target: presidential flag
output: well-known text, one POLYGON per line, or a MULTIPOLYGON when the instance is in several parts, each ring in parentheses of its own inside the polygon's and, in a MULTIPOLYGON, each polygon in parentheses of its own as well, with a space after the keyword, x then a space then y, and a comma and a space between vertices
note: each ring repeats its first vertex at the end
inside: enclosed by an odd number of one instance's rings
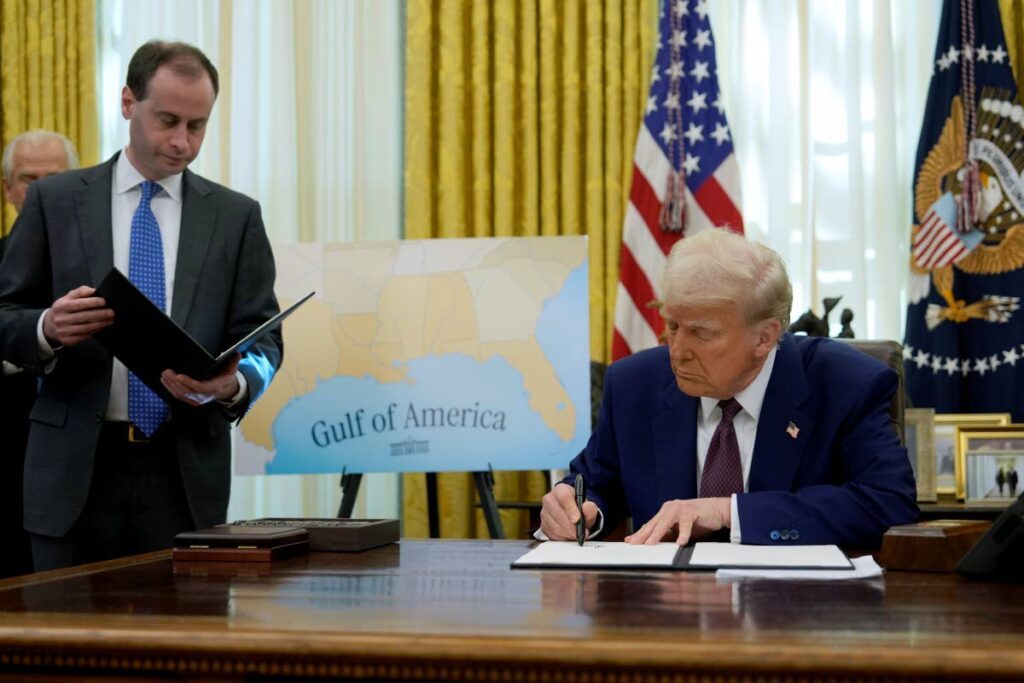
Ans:
POLYGON ((613 360, 657 344, 664 325, 656 305, 660 297, 660 281, 667 253, 677 240, 705 229, 724 228, 742 234, 739 175, 721 93, 718 84, 714 42, 708 16, 708 1, 665 0, 660 19, 660 41, 652 74, 644 119, 637 138, 630 197, 624 222, 612 350, 613 360))
POLYGON ((924 119, 917 152, 913 191, 911 271, 904 352, 907 393, 914 406, 935 408, 940 413, 1011 412, 1016 422, 1024 421, 1024 322, 1019 301, 1024 292, 1024 117, 1009 51, 1015 45, 1022 48, 1020 20, 1005 22, 997 0, 966 0, 944 4, 924 119))

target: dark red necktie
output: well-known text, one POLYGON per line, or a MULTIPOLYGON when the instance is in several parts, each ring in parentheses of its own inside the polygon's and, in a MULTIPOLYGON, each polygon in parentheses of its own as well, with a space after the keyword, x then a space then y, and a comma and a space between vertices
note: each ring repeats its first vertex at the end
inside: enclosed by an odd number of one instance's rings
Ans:
POLYGON ((738 443, 733 422, 734 417, 742 408, 735 399, 731 398, 718 403, 722 411, 722 417, 711 439, 700 482, 699 497, 723 497, 743 492, 743 476, 738 443))

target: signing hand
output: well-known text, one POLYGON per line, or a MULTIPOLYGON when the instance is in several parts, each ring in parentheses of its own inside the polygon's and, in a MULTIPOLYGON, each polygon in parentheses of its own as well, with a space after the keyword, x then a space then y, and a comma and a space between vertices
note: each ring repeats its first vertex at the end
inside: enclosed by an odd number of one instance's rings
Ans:
POLYGON ((100 330, 113 324, 114 312, 106 304, 103 298, 92 296, 96 289, 86 286, 80 286, 56 300, 48 311, 44 314, 43 325, 43 333, 52 346, 73 346, 84 341, 100 330))
POLYGON ((624 539, 627 543, 653 545, 670 535, 672 531, 677 531, 676 543, 683 546, 691 540, 731 525, 731 497, 721 497, 719 498, 701 498, 685 500, 674 500, 664 503, 658 513, 634 533, 624 539))
MULTIPOLYGON (((579 512, 577 508, 574 487, 564 483, 560 483, 542 497, 541 524, 541 530, 550 540, 561 541, 576 541, 576 523, 579 518, 579 512)), ((598 511, 597 505, 590 501, 585 501, 582 506, 586 528, 589 530, 596 522, 598 511)))
POLYGON ((227 401, 234 397, 239 391, 239 383, 235 375, 241 356, 237 353, 230 363, 218 374, 207 380, 200 381, 168 369, 161 374, 161 382, 171 395, 181 401, 193 406, 199 406, 214 400, 227 401))

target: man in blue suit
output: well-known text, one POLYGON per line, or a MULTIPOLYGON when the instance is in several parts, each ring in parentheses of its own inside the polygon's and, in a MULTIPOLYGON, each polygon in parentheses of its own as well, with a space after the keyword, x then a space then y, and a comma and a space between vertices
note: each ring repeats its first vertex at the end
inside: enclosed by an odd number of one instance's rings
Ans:
POLYGON ((651 544, 674 537, 680 545, 727 528, 730 541, 754 544, 836 544, 861 548, 877 547, 888 527, 916 521, 915 484, 907 453, 890 424, 889 405, 898 383, 894 371, 857 350, 827 339, 795 337, 785 332, 793 299, 782 258, 769 248, 723 230, 711 230, 678 242, 668 257, 662 285, 667 344, 635 354, 612 365, 607 373, 598 425, 585 450, 571 462, 572 475, 543 498, 541 530, 552 540, 574 540, 578 514, 571 479, 582 473, 588 492, 583 512, 589 535, 597 535, 629 515, 636 529, 626 542, 651 544))

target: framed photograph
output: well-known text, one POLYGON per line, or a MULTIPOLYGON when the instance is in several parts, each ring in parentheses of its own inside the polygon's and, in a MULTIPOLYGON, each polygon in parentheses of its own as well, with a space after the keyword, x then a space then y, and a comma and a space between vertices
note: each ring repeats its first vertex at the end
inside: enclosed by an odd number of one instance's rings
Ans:
POLYGON ((905 411, 905 440, 909 458, 915 477, 917 488, 917 500, 921 502, 933 502, 937 501, 936 480, 936 458, 934 444, 934 423, 935 413, 933 408, 912 408, 905 411))
POLYGON ((936 414, 933 440, 936 462, 935 468, 936 480, 936 490, 938 494, 957 494, 957 460, 956 455, 957 439, 956 432, 958 427, 995 426, 1010 425, 1011 419, 1009 413, 995 414, 936 414))
POLYGON ((1014 502, 1022 490, 1021 474, 1024 474, 1024 424, 1013 424, 1001 427, 960 427, 957 431, 957 496, 970 506, 981 506, 1006 507, 1014 502))

